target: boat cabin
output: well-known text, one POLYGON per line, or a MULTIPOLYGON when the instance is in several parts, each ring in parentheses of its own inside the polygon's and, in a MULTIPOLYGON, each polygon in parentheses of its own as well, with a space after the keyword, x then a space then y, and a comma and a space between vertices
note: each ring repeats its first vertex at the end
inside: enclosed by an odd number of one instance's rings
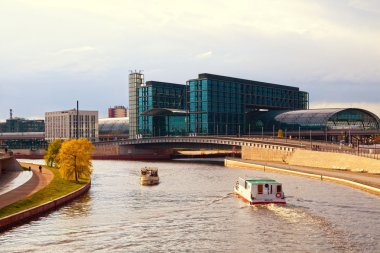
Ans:
POLYGON ((141 175, 144 176, 150 176, 157 177, 158 175, 158 169, 156 168, 144 167, 146 168, 142 168, 141 171, 141 175))
POLYGON ((235 193, 236 193, 248 201, 252 204, 259 203, 257 202, 264 203, 285 203, 284 197, 285 198, 282 187, 282 184, 272 179, 259 178, 255 179, 247 179, 239 178, 235 187, 235 193))

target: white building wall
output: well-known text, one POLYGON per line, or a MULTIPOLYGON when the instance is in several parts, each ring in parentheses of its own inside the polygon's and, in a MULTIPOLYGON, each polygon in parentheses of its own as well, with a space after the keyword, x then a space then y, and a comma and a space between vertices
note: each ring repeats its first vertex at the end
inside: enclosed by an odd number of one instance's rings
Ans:
MULTIPOLYGON (((50 142, 56 139, 67 139, 76 138, 77 122, 76 120, 77 116, 77 112, 74 108, 73 110, 53 112, 45 112, 45 139, 50 142)), ((98 111, 83 111, 79 110, 79 133, 79 138, 86 138, 92 141, 98 140, 98 111)))

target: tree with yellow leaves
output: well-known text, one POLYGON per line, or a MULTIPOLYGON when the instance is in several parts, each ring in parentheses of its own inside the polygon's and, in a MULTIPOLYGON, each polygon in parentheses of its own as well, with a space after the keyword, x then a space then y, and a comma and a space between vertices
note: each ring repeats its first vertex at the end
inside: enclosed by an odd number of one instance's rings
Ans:
POLYGON ((51 167, 56 167, 58 166, 57 161, 57 157, 60 149, 63 142, 61 139, 56 139, 49 144, 47 152, 44 157, 46 164, 47 165, 51 167))
POLYGON ((73 139, 64 141, 60 149, 58 156, 58 165, 60 173, 62 177, 68 180, 74 180, 74 178, 77 182, 79 178, 88 179, 90 178, 92 172, 91 155, 93 148, 92 143, 86 139, 83 138, 79 139, 73 139))

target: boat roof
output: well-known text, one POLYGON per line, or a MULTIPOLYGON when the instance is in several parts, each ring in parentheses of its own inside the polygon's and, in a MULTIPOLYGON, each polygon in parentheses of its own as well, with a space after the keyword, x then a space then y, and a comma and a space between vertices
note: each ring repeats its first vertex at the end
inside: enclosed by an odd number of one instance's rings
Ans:
POLYGON ((271 183, 279 183, 275 180, 271 179, 246 179, 245 181, 252 184, 256 184, 271 183))
POLYGON ((158 168, 154 167, 145 167, 140 169, 142 170, 140 171, 149 171, 147 170, 154 171, 158 171, 158 168))

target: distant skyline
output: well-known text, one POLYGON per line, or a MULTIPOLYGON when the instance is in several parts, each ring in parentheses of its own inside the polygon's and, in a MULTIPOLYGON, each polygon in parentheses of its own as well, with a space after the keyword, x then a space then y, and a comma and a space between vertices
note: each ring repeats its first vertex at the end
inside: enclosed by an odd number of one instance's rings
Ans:
POLYGON ((295 0, 282 1, 276 0, 211 0, 207 1, 195 0, 188 1, 154 0, 74 0, 59 1, 39 0, 0 0, 0 121, 9 118, 9 109, 13 109, 13 116, 27 118, 44 118, 44 112, 73 109, 80 100, 80 110, 98 110, 100 118, 107 117, 107 109, 116 105, 128 106, 128 75, 130 70, 143 70, 146 80, 164 81, 184 84, 189 79, 196 78, 199 73, 209 73, 293 86, 310 93, 311 108, 357 107, 369 110, 380 116, 380 1, 372 0, 311 0, 307 1, 295 0))

